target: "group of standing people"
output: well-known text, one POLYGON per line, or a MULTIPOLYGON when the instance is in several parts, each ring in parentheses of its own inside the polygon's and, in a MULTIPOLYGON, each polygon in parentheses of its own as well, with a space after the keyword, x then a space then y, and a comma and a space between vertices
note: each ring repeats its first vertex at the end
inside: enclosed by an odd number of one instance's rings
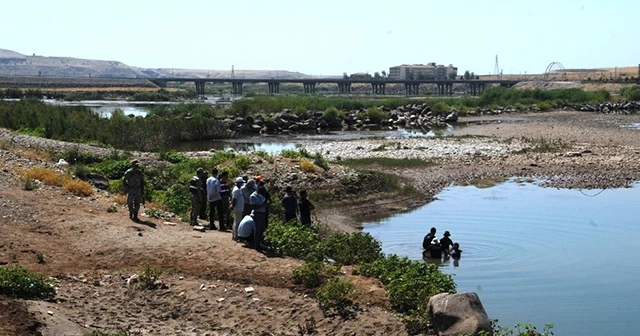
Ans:
POLYGON ((429 233, 424 237, 423 242, 423 256, 427 256, 431 258, 435 258, 440 259, 443 255, 446 257, 451 257, 458 260, 461 256, 462 250, 461 251, 459 243, 454 243, 450 238, 451 235, 449 231, 445 231, 442 238, 439 241, 436 237, 436 233, 437 231, 435 227, 432 227, 429 233))
MULTIPOLYGON (((228 175, 226 171, 219 173, 217 168, 213 168, 209 178, 205 169, 199 168, 194 176, 189 182, 191 204, 190 225, 198 225, 198 218, 206 219, 207 202, 209 206, 209 230, 215 230, 226 231, 231 230, 233 240, 245 242, 249 246, 261 251, 264 234, 268 226, 269 210, 269 205, 272 201, 270 193, 266 189, 264 179, 260 176, 250 179, 246 176, 238 177, 234 180, 235 185, 231 191, 228 175), (218 222, 218 227, 214 224, 217 216, 218 222)), ((287 186, 281 202, 285 210, 285 222, 296 219, 300 213, 300 221, 304 224, 311 224, 311 211, 314 207, 308 199, 305 190, 300 191, 300 201, 296 198, 291 187, 287 186)))

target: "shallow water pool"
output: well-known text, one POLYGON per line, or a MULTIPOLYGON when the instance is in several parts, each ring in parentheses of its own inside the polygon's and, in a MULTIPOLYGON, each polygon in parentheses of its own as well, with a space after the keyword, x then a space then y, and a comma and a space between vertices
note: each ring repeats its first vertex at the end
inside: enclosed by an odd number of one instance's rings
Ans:
POLYGON ((463 251, 461 260, 455 264, 451 259, 439 262, 441 270, 452 275, 458 286, 458 292, 476 291, 491 319, 499 319, 501 326, 512 326, 519 322, 535 324, 540 331, 546 323, 553 323, 555 335, 640 335, 640 261, 638 257, 640 249, 640 184, 633 188, 602 190, 573 190, 546 188, 511 181, 486 189, 450 186, 437 195, 438 200, 417 209, 376 222, 364 223, 364 229, 382 242, 385 253, 394 253, 421 260, 422 238, 433 225, 438 229, 437 238, 441 239, 443 231, 450 230, 453 242, 459 242, 463 251))

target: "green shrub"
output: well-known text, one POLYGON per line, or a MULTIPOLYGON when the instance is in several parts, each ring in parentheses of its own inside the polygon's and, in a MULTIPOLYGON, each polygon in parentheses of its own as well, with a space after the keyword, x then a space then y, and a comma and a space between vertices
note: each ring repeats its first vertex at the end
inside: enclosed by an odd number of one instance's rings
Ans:
MULTIPOLYGON (((253 163, 252 161, 249 157, 241 155, 235 158, 234 163, 235 168, 239 171, 244 171, 250 168, 251 164, 253 163)), ((235 175, 230 175, 233 176, 235 175)))
POLYGON ((159 153, 159 159, 170 162, 175 164, 178 163, 185 161, 187 159, 185 155, 174 150, 169 150, 171 151, 164 151, 159 153))
POLYGON ((121 179, 124 177, 124 173, 130 168, 131 168, 131 164, 129 160, 105 160, 105 161, 98 163, 91 164, 89 167, 91 170, 102 175, 111 180, 117 179, 121 179))
POLYGON ((317 227, 303 225, 296 221, 285 223, 279 217, 271 216, 269 220, 269 225, 265 233, 264 244, 270 248, 282 254, 296 258, 321 260, 321 256, 318 256, 317 251, 318 244, 320 240, 317 227))
POLYGON ((631 87, 624 88, 620 91, 620 95, 627 99, 627 100, 640 101, 640 85, 635 85, 631 87))
POLYGON ((122 179, 117 179, 113 180, 109 180, 109 187, 108 191, 111 193, 116 194, 123 194, 125 193, 122 179))
POLYGON ((444 114, 449 113, 450 109, 449 105, 446 103, 442 101, 437 101, 431 108, 431 110, 435 113, 440 114, 444 114))
POLYGON ((292 276, 296 284, 302 284, 309 288, 317 287, 322 283, 323 279, 323 266, 322 262, 316 261, 307 261, 302 265, 294 269, 293 268, 292 276))
POLYGON ((381 123, 385 118, 386 116, 385 112, 376 107, 369 107, 366 111, 366 116, 369 118, 370 122, 377 124, 381 123))
POLYGON ((367 233, 362 233, 357 232, 353 233, 337 233, 330 236, 321 243, 320 248, 323 254, 338 263, 344 265, 354 265, 364 263, 371 263, 382 257, 381 246, 380 242, 367 233))
POLYGON ((72 174, 78 178, 81 179, 86 179, 87 177, 91 172, 91 171, 88 167, 83 164, 77 164, 72 167, 72 174))
POLYGON ((41 274, 33 272, 19 266, 7 266, 5 267, 0 267, 0 294, 12 297, 24 299, 49 299, 55 297, 55 290, 52 285, 52 283, 41 274))
POLYGON ((322 168, 324 171, 328 171, 330 169, 329 166, 328 162, 326 160, 319 151, 313 156, 314 160, 313 163, 317 166, 322 168))
POLYGON ((76 147, 61 154, 60 157, 67 161, 70 164, 81 164, 88 165, 94 163, 101 162, 102 160, 101 158, 90 153, 81 151, 76 147))
POLYGON ((178 182, 169 187, 165 193, 159 194, 159 200, 169 208, 173 212, 179 215, 187 212, 190 208, 190 194, 188 186, 186 182, 178 182))
POLYGON ((353 284, 349 279, 342 279, 338 277, 334 277, 316 291, 316 298, 320 307, 326 315, 330 315, 336 313, 344 315, 342 312, 347 311, 352 304, 350 298, 355 292, 353 284))
POLYGON ((437 266, 431 264, 427 264, 420 260, 411 260, 406 257, 400 257, 396 255, 390 255, 368 264, 362 264, 355 269, 356 273, 366 276, 372 276, 381 280, 389 297, 391 303, 396 311, 406 314, 426 313, 427 308, 426 306, 430 297, 436 294, 444 292, 455 293, 455 284, 450 275, 445 274, 438 270, 437 266))
POLYGON ((335 124, 341 121, 339 120, 344 116, 344 112, 341 111, 334 107, 330 107, 325 110, 323 114, 323 118, 327 123, 331 124, 335 124))

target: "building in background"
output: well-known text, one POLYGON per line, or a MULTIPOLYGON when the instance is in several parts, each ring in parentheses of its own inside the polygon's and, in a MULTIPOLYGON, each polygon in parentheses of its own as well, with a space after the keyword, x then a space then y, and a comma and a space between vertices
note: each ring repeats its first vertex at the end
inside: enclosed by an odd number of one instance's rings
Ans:
POLYGON ((440 80, 455 79, 457 75, 457 68, 451 64, 448 66, 438 65, 434 62, 424 64, 406 64, 395 66, 390 68, 389 75, 389 79, 406 80, 440 80))

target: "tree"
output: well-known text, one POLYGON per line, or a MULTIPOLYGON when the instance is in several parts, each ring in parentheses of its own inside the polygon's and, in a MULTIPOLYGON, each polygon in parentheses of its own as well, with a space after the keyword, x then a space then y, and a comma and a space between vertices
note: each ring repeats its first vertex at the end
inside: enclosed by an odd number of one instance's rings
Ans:
POLYGON ((349 77, 347 73, 345 71, 343 74, 343 79, 348 79, 349 77))
POLYGON ((471 79, 472 77, 471 73, 467 70, 464 73, 464 79, 467 80, 471 79))
POLYGON ((385 70, 382 70, 381 73, 383 77, 387 77, 387 74, 385 70))
POLYGON ((455 80, 455 79, 457 75, 455 72, 453 72, 449 73, 449 76, 448 76, 450 80, 455 80))
POLYGON ((378 72, 374 72, 374 78, 378 79, 379 77, 380 79, 380 73, 378 72))

